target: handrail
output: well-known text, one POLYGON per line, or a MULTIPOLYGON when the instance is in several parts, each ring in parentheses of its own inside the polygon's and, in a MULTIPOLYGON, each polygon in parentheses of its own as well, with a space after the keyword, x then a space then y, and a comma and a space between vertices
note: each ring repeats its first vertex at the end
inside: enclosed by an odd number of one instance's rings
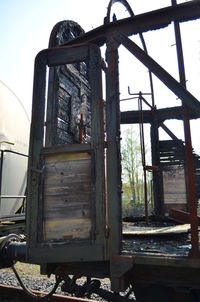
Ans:
POLYGON ((1 207, 1 200, 7 198, 11 198, 9 199, 16 198, 21 198, 25 199, 27 197, 24 195, 3 195, 1 194, 2 190, 2 186, 3 172, 4 153, 8 153, 15 154, 21 156, 26 157, 28 158, 29 156, 23 153, 7 149, 2 150, 1 148, 0 151, 0 156, 1 154, 0 163, 0 209, 1 207))

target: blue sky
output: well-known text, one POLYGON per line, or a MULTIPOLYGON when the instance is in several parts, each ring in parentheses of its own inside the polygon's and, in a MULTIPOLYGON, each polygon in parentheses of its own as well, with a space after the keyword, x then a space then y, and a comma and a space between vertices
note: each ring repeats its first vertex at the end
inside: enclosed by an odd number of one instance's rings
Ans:
MULTIPOLYGON (((69 19, 77 22, 87 31, 103 24, 103 20, 106 14, 106 10, 109 2, 108 0, 0 0, 0 34, 1 38, 0 55, 0 80, 13 90, 23 103, 30 117, 31 114, 32 90, 33 76, 34 58, 39 51, 47 47, 50 33, 54 25, 61 20, 69 19)), ((187 77, 187 81, 188 88, 198 99, 200 94, 200 20, 180 25, 182 31, 187 77)), ((164 30, 150 32, 145 34, 145 38, 150 55, 153 57, 176 78, 178 77, 176 58, 176 53, 174 45, 173 25, 164 30)), ((130 68, 130 56, 122 50, 120 60, 120 73, 125 75, 125 79, 121 84, 121 96, 127 96, 127 86, 130 85, 133 92, 137 92, 142 89, 145 93, 149 88, 148 84, 143 84, 148 82, 147 72, 138 61, 133 60, 133 69, 130 68)), ((171 0, 128 0, 135 14, 136 14, 166 6, 171 5, 171 0)), ((171 103, 178 102, 161 83, 154 78, 156 89, 156 99, 166 107, 171 103)), ((121 6, 116 4, 115 9, 119 7, 125 16, 128 16, 121 6)), ((198 135, 194 135, 195 145, 199 139, 198 135)), ((193 132, 197 129, 197 123, 194 123, 193 132)), ((179 0, 178 3, 185 2, 184 0, 179 0)), ((137 42, 140 43, 138 39, 134 37, 137 42)))

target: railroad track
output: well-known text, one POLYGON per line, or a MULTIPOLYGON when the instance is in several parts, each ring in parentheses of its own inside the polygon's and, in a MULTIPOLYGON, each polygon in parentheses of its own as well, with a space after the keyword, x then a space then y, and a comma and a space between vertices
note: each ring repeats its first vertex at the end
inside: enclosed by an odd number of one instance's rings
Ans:
MULTIPOLYGON (((40 301, 40 299, 47 293, 35 290, 32 291, 34 294, 38 296, 38 298, 32 298, 28 296, 27 295, 22 288, 15 287, 6 285, 0 285, 0 302, 2 298, 6 299, 14 301, 16 300, 17 301, 40 301)), ((97 301, 89 299, 85 299, 74 297, 65 296, 63 295, 53 294, 52 296, 48 298, 48 301, 57 302, 97 302, 97 301)))

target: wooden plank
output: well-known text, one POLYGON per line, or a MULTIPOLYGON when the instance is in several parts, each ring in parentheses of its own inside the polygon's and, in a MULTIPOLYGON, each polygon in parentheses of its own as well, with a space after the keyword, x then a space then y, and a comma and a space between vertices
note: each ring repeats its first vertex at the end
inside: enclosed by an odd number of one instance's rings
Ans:
POLYGON ((44 209, 45 213, 45 220, 50 220, 57 219, 57 211, 61 211, 59 213, 59 218, 67 219, 71 219, 72 215, 76 217, 77 218, 81 218, 83 219, 88 218, 89 220, 90 216, 90 209, 87 204, 86 205, 82 205, 79 207, 76 206, 78 205, 75 205, 71 207, 68 206, 67 208, 65 207, 51 207, 53 208, 49 209, 50 208, 44 209))
POLYGON ((123 231, 123 236, 166 236, 181 235, 186 234, 189 232, 190 228, 190 224, 178 225, 174 226, 162 227, 137 227, 130 224, 126 224, 123 231))
POLYGON ((59 195, 46 195, 46 198, 48 198, 48 204, 51 208, 61 206, 59 207, 66 206, 66 203, 69 208, 76 205, 77 206, 81 207, 81 206, 85 207, 84 206, 88 205, 88 201, 87 199, 82 197, 80 193, 77 198, 74 198, 74 199, 65 195, 61 195, 61 194, 59 195), (83 200, 86 199, 86 201, 83 200))
POLYGON ((50 155, 46 157, 46 163, 55 162, 71 160, 76 160, 74 161, 85 159, 89 159, 90 157, 90 155, 86 152, 78 152, 76 153, 72 152, 68 152, 70 153, 53 154, 52 155, 51 157, 50 155))
POLYGON ((90 145, 88 144, 69 144, 71 145, 66 144, 64 145, 59 145, 50 147, 46 147, 41 150, 41 154, 44 155, 52 154, 53 155, 60 153, 68 153, 81 152, 90 153, 91 149, 90 145))
POLYGON ((75 239, 89 239, 91 228, 91 155, 86 152, 70 152, 68 153, 50 154, 46 156, 45 161, 44 199, 43 215, 44 219, 44 237, 48 240, 59 240, 67 238, 75 239))
POLYGON ((184 168, 182 167, 176 166, 172 167, 169 171, 163 171, 163 180, 164 200, 164 204, 185 204, 187 203, 187 199, 186 190, 184 168))
MULTIPOLYGON (((75 65, 70 64, 66 64, 68 65, 61 66, 61 70, 60 70, 63 76, 64 77, 68 78, 69 81, 77 86, 77 87, 84 86, 85 89, 87 89, 87 94, 89 94, 90 90, 90 84, 85 76, 81 74, 80 73, 78 69, 73 66, 75 65)), ((85 62, 80 62, 80 64, 83 64, 85 62)))
POLYGON ((85 239, 90 237, 91 223, 91 219, 72 218, 68 220, 69 219, 58 218, 60 219, 52 219, 48 220, 48 219, 45 220, 44 231, 44 239, 47 240, 62 240, 85 239))

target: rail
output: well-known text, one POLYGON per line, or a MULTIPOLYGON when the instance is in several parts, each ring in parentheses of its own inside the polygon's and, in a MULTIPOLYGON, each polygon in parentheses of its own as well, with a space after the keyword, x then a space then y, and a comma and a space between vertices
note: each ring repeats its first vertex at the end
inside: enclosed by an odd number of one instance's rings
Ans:
MULTIPOLYGON (((21 299, 25 298, 26 297, 25 293, 22 288, 14 287, 15 286, 2 285, 1 283, 0 288, 0 293, 1 297, 5 297, 9 300, 8 298, 12 299, 13 302, 13 297, 17 297, 21 299)), ((53 294, 52 296, 48 298, 48 301, 65 302, 96 302, 95 300, 78 298, 76 297, 71 297, 58 294, 53 294)), ((33 290, 33 293, 38 296, 38 300, 36 301, 39 301, 40 297, 42 297, 47 293, 41 291, 33 290)), ((30 296, 29 299, 30 301, 30 296)))

